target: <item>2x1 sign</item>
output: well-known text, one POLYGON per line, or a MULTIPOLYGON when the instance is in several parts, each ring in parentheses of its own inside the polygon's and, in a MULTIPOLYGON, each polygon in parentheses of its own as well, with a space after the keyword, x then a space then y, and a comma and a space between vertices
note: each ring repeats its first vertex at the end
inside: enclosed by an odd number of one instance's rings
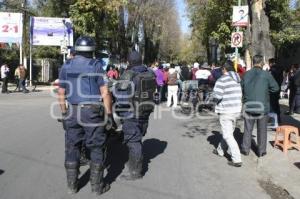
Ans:
POLYGON ((22 34, 23 30, 22 21, 22 14, 20 13, 16 13, 0 12, 0 42, 5 43, 22 43, 22 34))

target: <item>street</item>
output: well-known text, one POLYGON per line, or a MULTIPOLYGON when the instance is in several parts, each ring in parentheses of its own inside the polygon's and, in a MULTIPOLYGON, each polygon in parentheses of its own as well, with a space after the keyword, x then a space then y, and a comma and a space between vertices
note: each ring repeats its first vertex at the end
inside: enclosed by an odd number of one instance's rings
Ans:
MULTIPOLYGON (((200 121, 195 118, 182 120, 174 119, 169 112, 164 112, 161 119, 151 119, 149 131, 144 139, 144 164, 145 176, 141 180, 130 182, 122 182, 117 178, 120 174, 126 161, 126 149, 120 144, 118 139, 111 139, 108 151, 108 173, 105 178, 111 183, 111 190, 100 198, 135 198, 192 199, 205 198, 214 199, 222 198, 234 199, 271 198, 260 185, 259 181, 262 177, 256 168, 256 161, 254 153, 243 159, 244 163, 243 168, 235 168, 228 166, 226 158, 221 158, 211 153, 219 138, 219 126, 216 119, 204 120, 200 121)), ((0 199, 38 199, 42 198, 53 199, 76 198, 93 198, 89 188, 87 166, 81 168, 80 192, 73 197, 66 193, 66 182, 64 166, 64 134, 60 123, 50 117, 50 104, 56 100, 46 91, 38 93, 0 95, 1 124, 0 157, 0 167, 1 171, 0 180, 0 199)))

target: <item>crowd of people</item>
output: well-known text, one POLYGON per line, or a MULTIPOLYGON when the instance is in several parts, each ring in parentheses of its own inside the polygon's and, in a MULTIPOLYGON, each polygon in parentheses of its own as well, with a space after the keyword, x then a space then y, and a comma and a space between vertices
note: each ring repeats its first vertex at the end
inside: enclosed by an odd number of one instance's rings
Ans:
MULTIPOLYGON (((192 66, 185 63, 174 65, 176 64, 154 62, 148 66, 156 75, 157 91, 159 98, 159 103, 167 101, 167 106, 175 108, 180 104, 184 95, 183 84, 185 81, 194 80, 198 82, 198 86, 205 85, 213 89, 215 83, 222 75, 222 66, 213 62, 210 66, 205 62, 201 65, 196 61, 192 66)), ((289 98, 289 110, 285 114, 293 115, 295 112, 300 114, 300 77, 299 64, 294 64, 289 67, 285 67, 279 66, 274 58, 270 58, 268 63, 264 63, 262 69, 269 72, 276 81, 280 88, 278 92, 271 94, 270 98, 271 98, 270 112, 277 114, 277 119, 280 124, 281 120, 281 113, 279 103, 280 98, 289 98)), ((117 65, 109 65, 107 72, 109 78, 117 80, 125 69, 117 65)), ((245 64, 238 64, 236 70, 237 73, 241 79, 247 71, 245 64)))
POLYGON ((259 158, 265 156, 267 152, 267 128, 269 120, 269 113, 276 113, 279 125, 281 122, 281 114, 279 102, 281 96, 281 92, 287 92, 289 89, 289 98, 290 110, 286 114, 293 114, 299 106, 300 96, 300 89, 298 89, 300 84, 300 73, 298 70, 299 66, 295 63, 289 71, 278 66, 275 59, 271 58, 267 64, 269 68, 265 68, 266 64, 260 54, 253 57, 253 68, 247 71, 245 67, 239 65, 235 68, 233 62, 229 60, 223 65, 218 66, 214 63, 210 66, 206 63, 200 64, 196 62, 192 67, 185 64, 178 66, 171 64, 155 63, 149 66, 156 76, 157 91, 160 97, 160 101, 167 101, 166 106, 176 108, 180 101, 182 94, 182 82, 190 80, 194 80, 198 82, 198 86, 204 85, 208 85, 213 88, 213 95, 212 100, 215 104, 215 111, 219 116, 223 138, 214 153, 223 157, 228 148, 231 155, 232 159, 228 164, 232 166, 238 167, 242 166, 241 154, 249 155, 251 146, 252 134, 254 128, 254 124, 257 123, 257 154, 259 158), (233 136, 236 121, 241 115, 244 119, 244 132, 243 141, 240 148, 233 136), (285 83, 288 85, 283 89, 285 83))

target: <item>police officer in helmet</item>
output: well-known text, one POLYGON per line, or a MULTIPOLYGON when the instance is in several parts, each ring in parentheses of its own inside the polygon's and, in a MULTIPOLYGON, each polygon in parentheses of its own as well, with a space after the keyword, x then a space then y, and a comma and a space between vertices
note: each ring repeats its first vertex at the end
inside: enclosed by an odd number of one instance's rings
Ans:
POLYGON ((142 138, 146 133, 148 126, 149 121, 149 117, 154 108, 153 97, 156 87, 155 74, 142 64, 142 57, 138 52, 134 51, 128 55, 128 60, 129 64, 126 70, 120 78, 121 81, 120 85, 116 86, 116 90, 118 90, 114 92, 119 92, 116 98, 116 104, 122 108, 122 104, 128 103, 132 104, 134 108, 129 108, 125 111, 117 114, 123 118, 123 124, 122 128, 124 135, 124 143, 127 145, 129 153, 129 159, 126 165, 128 172, 120 177, 123 180, 134 180, 138 179, 142 177, 143 160, 142 143, 142 138), (125 85, 124 80, 129 81, 135 85, 133 86, 128 86, 127 90, 125 85), (128 99, 121 94, 128 90, 131 90, 127 93, 128 99), (131 93, 134 93, 133 98, 131 93), (134 89, 132 92, 132 87, 134 89))
POLYGON ((76 56, 65 63, 62 68, 59 75, 60 88, 58 93, 60 106, 62 112, 65 129, 65 165, 67 177, 67 181, 69 193, 73 194, 78 191, 78 186, 79 164, 81 143, 84 142, 90 153, 91 162, 90 163, 90 182, 92 191, 99 195, 109 190, 109 185, 106 185, 103 180, 104 162, 104 151, 106 136, 104 129, 104 125, 105 121, 112 121, 111 102, 111 95, 108 89, 105 74, 100 63, 93 58, 95 47, 95 41, 91 37, 83 36, 76 40, 75 46, 76 56), (67 110, 65 98, 69 105, 67 110), (103 104, 99 103, 101 98, 103 99, 103 104), (101 115, 101 107, 103 111, 101 115))

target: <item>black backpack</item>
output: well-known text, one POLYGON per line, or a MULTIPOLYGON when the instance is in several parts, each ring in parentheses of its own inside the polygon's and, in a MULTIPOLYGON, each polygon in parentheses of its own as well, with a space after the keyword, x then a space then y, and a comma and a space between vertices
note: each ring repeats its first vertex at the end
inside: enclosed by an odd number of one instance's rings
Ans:
POLYGON ((115 92, 120 96, 116 96, 118 104, 122 105, 122 103, 126 104, 131 103, 135 110, 135 116, 139 117, 149 113, 153 112, 155 104, 154 103, 154 97, 156 89, 156 79, 155 75, 152 71, 148 70, 146 72, 138 73, 131 70, 126 70, 122 75, 117 83, 115 87, 116 91, 115 92), (120 97, 123 95, 128 97, 120 97))

